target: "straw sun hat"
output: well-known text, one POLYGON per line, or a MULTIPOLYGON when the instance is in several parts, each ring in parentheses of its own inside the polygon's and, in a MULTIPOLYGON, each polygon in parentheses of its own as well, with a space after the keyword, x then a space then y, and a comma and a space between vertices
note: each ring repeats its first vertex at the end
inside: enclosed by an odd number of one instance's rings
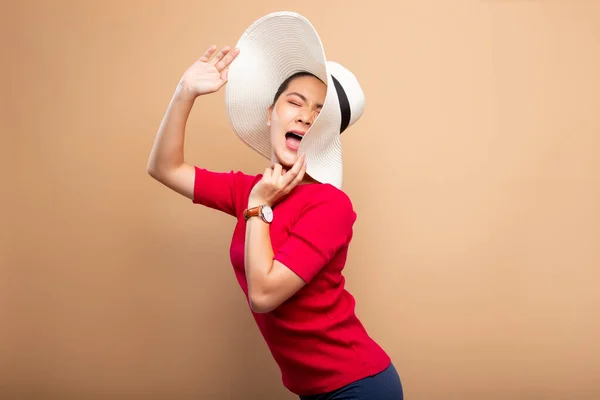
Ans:
POLYGON ((318 181, 341 188, 343 173, 340 134, 360 118, 364 110, 364 94, 354 74, 339 64, 326 59, 322 43, 314 27, 304 16, 293 12, 275 12, 257 19, 243 34, 236 45, 241 52, 230 66, 225 93, 227 118, 237 136, 250 147, 269 160, 272 156, 270 130, 266 123, 267 112, 280 85, 286 78, 299 71, 310 72, 327 84, 327 93, 322 110, 300 142, 298 154, 306 153, 307 174, 318 181))

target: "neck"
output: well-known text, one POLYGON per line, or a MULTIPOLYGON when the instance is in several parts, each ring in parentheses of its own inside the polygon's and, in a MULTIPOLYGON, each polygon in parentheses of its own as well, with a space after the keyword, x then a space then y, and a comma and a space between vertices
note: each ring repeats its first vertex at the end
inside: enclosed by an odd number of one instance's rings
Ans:
MULTIPOLYGON (((310 184, 314 184, 321 183, 311 177, 306 173, 305 174, 303 178, 303 179, 299 184, 299 185, 310 184)), ((280 163, 279 159, 274 155, 276 154, 272 154, 271 161, 271 163, 280 163)), ((288 170, 292 168, 292 166, 288 166, 282 164, 284 169, 288 170)))
POLYGON ((303 184, 309 184, 320 183, 314 179, 307 174, 305 172, 305 174, 301 182, 300 181, 301 186, 303 184))

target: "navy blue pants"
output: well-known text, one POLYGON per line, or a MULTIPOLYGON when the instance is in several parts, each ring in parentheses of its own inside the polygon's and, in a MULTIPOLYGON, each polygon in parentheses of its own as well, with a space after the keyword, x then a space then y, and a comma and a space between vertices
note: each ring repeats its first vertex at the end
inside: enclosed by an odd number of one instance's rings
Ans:
POLYGON ((334 391, 327 393, 308 396, 300 396, 300 400, 395 400, 403 400, 403 390, 399 376, 392 362, 388 368, 378 374, 361 379, 334 391))

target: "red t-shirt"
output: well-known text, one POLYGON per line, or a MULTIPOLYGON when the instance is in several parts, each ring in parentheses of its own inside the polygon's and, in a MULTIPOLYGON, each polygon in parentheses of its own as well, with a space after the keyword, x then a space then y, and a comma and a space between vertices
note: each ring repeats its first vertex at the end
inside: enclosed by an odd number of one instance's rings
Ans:
MULTIPOLYGON (((356 216, 350 200, 344 192, 328 184, 306 184, 298 186, 283 200, 273 208, 274 218, 270 227, 270 237, 275 258, 302 278, 308 284, 270 313, 253 313, 256 322, 281 372, 284 386, 297 395, 310 395, 331 391, 357 380, 382 371, 390 364, 390 358, 368 334, 355 314, 355 299, 344 287, 345 279, 342 274, 356 216)), ((239 172, 214 172, 196 167, 196 171, 193 202, 227 213, 237 218, 230 249, 230 257, 236 277, 248 300, 248 292, 244 261, 246 223, 243 217, 252 187, 261 179, 261 175, 249 175, 239 172)))

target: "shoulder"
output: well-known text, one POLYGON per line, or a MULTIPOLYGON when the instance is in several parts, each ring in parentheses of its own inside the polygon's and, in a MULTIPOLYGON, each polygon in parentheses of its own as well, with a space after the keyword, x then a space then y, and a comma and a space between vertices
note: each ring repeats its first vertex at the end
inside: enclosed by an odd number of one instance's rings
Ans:
POLYGON ((262 174, 251 174, 236 170, 230 170, 229 173, 231 175, 235 193, 238 200, 243 207, 245 207, 245 202, 254 186, 259 182, 262 177, 262 174))
POLYGON ((356 213, 352 202, 349 196, 343 191, 329 184, 310 184, 308 188, 303 188, 302 193, 304 197, 303 204, 305 211, 309 211, 316 212, 323 215, 326 220, 345 220, 352 223, 356 220, 356 213))
POLYGON ((262 174, 252 174, 248 173, 238 170, 229 170, 228 172, 232 177, 238 184, 249 184, 254 185, 262 178, 262 174))
POLYGON ((316 184, 308 184, 309 188, 308 192, 312 195, 318 194, 318 199, 322 200, 325 203, 342 203, 351 207, 352 207, 352 203, 350 197, 342 190, 330 184, 324 184, 318 183, 316 184))

